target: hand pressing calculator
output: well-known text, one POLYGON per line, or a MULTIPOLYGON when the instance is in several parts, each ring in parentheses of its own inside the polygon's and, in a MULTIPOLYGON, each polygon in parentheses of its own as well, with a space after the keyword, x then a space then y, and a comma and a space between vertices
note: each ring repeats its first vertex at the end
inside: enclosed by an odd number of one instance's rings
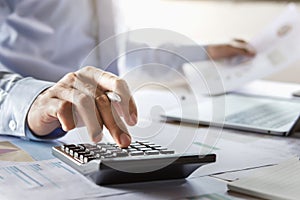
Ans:
POLYGON ((84 175, 90 177, 96 184, 101 185, 126 183, 135 182, 160 180, 177 179, 187 178, 191 173, 201 166, 210 163, 215 162, 216 158, 215 154, 202 155, 190 154, 177 154, 174 150, 170 150, 166 148, 151 142, 146 142, 138 141, 133 143, 127 148, 120 148, 117 144, 111 143, 85 144, 71 144, 53 147, 52 149, 52 153, 61 160, 74 168, 84 175))

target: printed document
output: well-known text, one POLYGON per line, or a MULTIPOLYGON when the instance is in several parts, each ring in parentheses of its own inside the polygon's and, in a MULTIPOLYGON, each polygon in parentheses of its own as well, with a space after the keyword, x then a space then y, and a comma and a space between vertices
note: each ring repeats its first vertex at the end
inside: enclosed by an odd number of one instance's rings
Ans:
POLYGON ((29 199, 33 200, 48 199, 87 199, 95 197, 107 196, 112 195, 128 193, 128 191, 122 189, 103 187, 97 185, 66 164, 57 159, 51 159, 51 160, 28 162, 0 162, 0 200, 9 199, 29 199))

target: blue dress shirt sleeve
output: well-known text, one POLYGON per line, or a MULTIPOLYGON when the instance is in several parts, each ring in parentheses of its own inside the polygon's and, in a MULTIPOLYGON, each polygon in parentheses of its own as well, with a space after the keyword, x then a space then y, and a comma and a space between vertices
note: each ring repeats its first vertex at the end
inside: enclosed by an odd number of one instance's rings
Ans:
POLYGON ((125 64, 122 71, 123 73, 130 72, 133 68, 138 68, 142 69, 139 74, 141 76, 145 79, 148 77, 153 78, 156 80, 167 80, 171 81, 174 80, 174 71, 178 72, 179 74, 183 74, 182 67, 185 63, 197 62, 209 59, 207 52, 207 47, 198 45, 183 45, 165 44, 155 47, 148 46, 147 44, 136 43, 132 42, 128 42, 127 44, 125 64), (157 64, 164 67, 155 67, 157 64))
POLYGON ((57 129, 47 136, 43 137, 39 137, 34 135, 30 130, 26 122, 26 117, 31 105, 38 95, 47 88, 51 87, 55 83, 38 80, 31 78, 23 78, 19 75, 7 72, 0 72, 0 134, 10 135, 15 136, 36 140, 40 140, 55 139, 62 136, 67 134, 59 128, 57 129))

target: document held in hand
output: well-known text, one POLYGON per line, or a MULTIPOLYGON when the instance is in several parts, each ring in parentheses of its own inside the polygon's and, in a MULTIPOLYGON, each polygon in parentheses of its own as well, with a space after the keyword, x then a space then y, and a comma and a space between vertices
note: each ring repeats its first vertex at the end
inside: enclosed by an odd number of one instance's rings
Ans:
POLYGON ((241 86, 250 81, 268 76, 289 66, 300 59, 300 15, 295 5, 290 3, 287 8, 270 24, 249 42, 255 48, 257 55, 251 59, 243 57, 238 57, 220 62, 215 62, 209 61, 186 64, 183 68, 184 72, 191 83, 192 88, 198 93, 203 94, 218 94, 231 91, 241 86), (224 90, 216 85, 213 84, 218 84, 223 81, 224 90), (207 88, 207 85, 214 89, 209 92, 207 88))

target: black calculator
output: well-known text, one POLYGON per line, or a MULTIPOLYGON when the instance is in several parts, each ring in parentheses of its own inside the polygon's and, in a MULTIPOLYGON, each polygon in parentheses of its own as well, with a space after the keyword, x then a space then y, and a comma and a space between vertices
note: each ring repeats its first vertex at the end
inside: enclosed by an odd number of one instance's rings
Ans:
POLYGON ((198 168, 203 165, 215 162, 216 158, 215 154, 200 155, 196 154, 179 154, 174 151, 148 141, 136 141, 127 148, 120 148, 116 143, 79 144, 70 144, 52 147, 52 153, 61 160, 71 166, 84 175, 92 179, 97 185, 102 185, 128 183, 137 182, 176 179, 182 179, 187 177, 198 168))

